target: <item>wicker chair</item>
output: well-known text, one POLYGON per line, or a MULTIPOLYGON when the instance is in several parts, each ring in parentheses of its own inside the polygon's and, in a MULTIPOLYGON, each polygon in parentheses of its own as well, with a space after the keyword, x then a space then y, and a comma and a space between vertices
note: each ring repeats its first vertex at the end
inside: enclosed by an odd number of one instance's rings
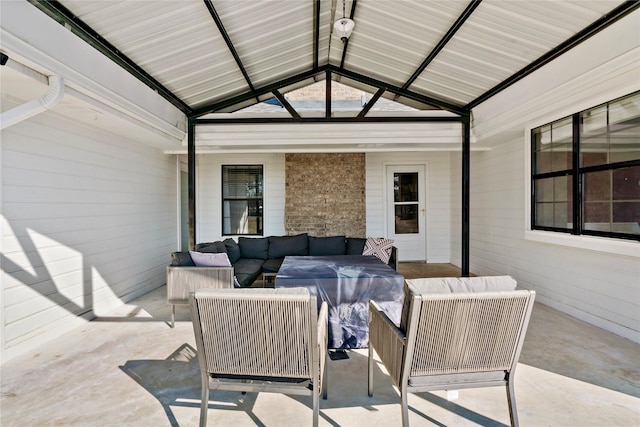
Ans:
POLYGON ((318 426, 320 392, 326 400, 327 395, 325 368, 327 360, 327 305, 323 301, 319 313, 315 296, 310 296, 307 290, 302 288, 284 289, 204 289, 190 295, 190 305, 201 373, 202 391, 200 426, 206 426, 209 392, 214 389, 238 391, 275 392, 288 394, 309 395, 313 397, 313 425, 318 426))
POLYGON ((438 279, 419 279, 417 284, 407 279, 405 287, 405 300, 400 328, 392 322, 374 301, 370 301, 369 326, 369 355, 368 386, 369 396, 373 395, 373 350, 377 353, 400 392, 402 408, 402 425, 409 426, 407 393, 437 390, 451 390, 495 386, 506 386, 511 425, 518 426, 514 389, 514 376, 536 292, 524 290, 490 291, 501 288, 493 285, 502 283, 515 290, 515 281, 508 276, 488 278, 438 279), (433 294, 433 289, 443 287, 447 293, 433 294))
POLYGON ((234 288, 234 271, 233 267, 207 267, 185 266, 167 266, 167 301, 171 306, 171 327, 175 327, 175 310, 176 304, 189 304, 189 294, 203 288, 234 288))

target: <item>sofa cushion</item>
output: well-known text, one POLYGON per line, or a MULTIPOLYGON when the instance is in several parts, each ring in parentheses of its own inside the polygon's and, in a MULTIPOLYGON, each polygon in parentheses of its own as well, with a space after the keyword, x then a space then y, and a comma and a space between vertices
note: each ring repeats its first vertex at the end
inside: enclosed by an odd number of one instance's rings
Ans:
POLYGON ((264 261, 260 259, 240 258, 234 265, 234 273, 241 287, 247 287, 251 285, 256 278, 260 275, 264 261))
POLYGON ((226 253, 227 251, 225 245, 220 240, 215 242, 209 242, 197 244, 194 249, 198 252, 205 253, 226 253))
POLYGON ((226 251, 232 264, 235 264, 241 257, 241 251, 239 246, 237 242, 231 238, 226 238, 223 242, 226 248, 226 251))
POLYGON ((390 239, 380 238, 367 238, 364 249, 361 255, 371 255, 376 257, 380 259, 383 263, 388 264, 391 255, 391 251, 393 246, 394 240, 390 239))
POLYGON ((232 267, 228 257, 226 253, 205 253, 193 251, 189 251, 190 255, 195 265, 199 267, 232 267))
POLYGON ((308 249, 308 235, 305 233, 293 236, 269 236, 268 258, 282 258, 288 256, 305 256, 309 254, 308 249))
POLYGON ((266 260, 268 257, 269 241, 267 237, 262 238, 258 238, 238 237, 238 243, 241 254, 241 258, 266 260))
POLYGON ((517 285, 517 281, 510 276, 482 276, 480 277, 444 278, 427 278, 409 279, 405 280, 405 297, 402 309, 400 329, 405 332, 408 321, 411 294, 430 294, 480 292, 503 291, 511 291, 515 289, 517 285))
POLYGON ((277 273, 279 270, 284 260, 284 258, 268 258, 262 265, 262 271, 266 273, 277 273))
POLYGON ((325 256, 346 255, 346 240, 345 236, 319 237, 309 236, 308 241, 309 251, 309 255, 314 256, 325 256))
POLYGON ((179 251, 177 252, 171 252, 171 266, 195 266, 195 265, 188 251, 183 252, 179 251))
POLYGON ((362 238, 347 238, 347 246, 346 255, 362 255, 366 241, 366 239, 362 238))

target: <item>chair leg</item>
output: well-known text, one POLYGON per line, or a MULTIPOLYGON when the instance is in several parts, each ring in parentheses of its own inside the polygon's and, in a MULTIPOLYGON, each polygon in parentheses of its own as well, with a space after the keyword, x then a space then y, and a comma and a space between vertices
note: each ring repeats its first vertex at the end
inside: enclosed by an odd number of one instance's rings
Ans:
POLYGON ((518 427, 519 425, 517 413, 515 398, 515 393, 513 381, 509 380, 507 383, 506 388, 508 402, 509 410, 511 425, 513 427, 518 427))
POLYGON ((373 349, 371 343, 372 342, 369 342, 368 353, 368 396, 371 397, 373 396, 373 349))
POLYGON ((174 328, 175 326, 175 304, 172 304, 171 321, 171 328, 174 328))
POLYGON ((208 404, 209 398, 209 389, 203 385, 201 395, 201 405, 200 418, 199 427, 206 427, 207 421, 208 404))
POLYGON ((319 394, 320 396, 319 390, 316 390, 314 386, 313 395, 313 427, 318 427, 319 417, 319 399, 320 401, 319 394))
POLYGON ((402 414, 402 426, 405 427, 409 427, 408 404, 407 394, 407 389, 406 385, 403 385, 400 389, 401 396, 402 414))
POLYGON ((327 399, 328 389, 328 363, 327 365, 328 359, 328 352, 326 351, 325 350, 324 355, 325 360, 324 363, 325 369, 323 373, 322 387, 323 393, 323 399, 325 400, 327 399))

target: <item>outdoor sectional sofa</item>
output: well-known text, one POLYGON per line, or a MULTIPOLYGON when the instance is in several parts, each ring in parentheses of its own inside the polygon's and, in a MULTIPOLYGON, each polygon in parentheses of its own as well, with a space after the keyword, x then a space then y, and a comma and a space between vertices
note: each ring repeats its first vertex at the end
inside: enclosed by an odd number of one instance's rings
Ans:
MULTIPOLYGON (((352 238, 343 236, 315 237, 305 233, 292 236, 246 237, 239 237, 237 242, 231 238, 219 241, 196 244, 195 252, 212 253, 226 253, 232 265, 234 273, 240 287, 248 287, 263 273, 277 273, 286 256, 323 256, 362 255, 367 238, 352 238)), ((172 262, 169 268, 195 266, 188 252, 173 252, 172 257, 172 262)), ((393 246, 388 265, 397 271, 397 249, 393 246)))
MULTIPOLYGON (((195 252, 200 252, 196 258, 203 254, 216 254, 225 253, 232 266, 196 266, 190 252, 173 252, 171 264, 167 268, 167 300, 172 306, 171 326, 175 325, 175 304, 187 304, 189 294, 203 288, 218 288, 249 287, 262 273, 276 275, 286 257, 322 257, 337 258, 350 256, 359 255, 352 261, 357 262, 356 258, 361 258, 368 240, 364 238, 349 238, 344 236, 316 237, 304 233, 295 236, 239 237, 237 242, 231 238, 220 241, 202 243, 195 245, 195 252)), ((397 272, 397 248, 391 246, 387 265, 397 272)), ((386 239, 373 239, 384 245, 387 250, 393 241, 380 242, 386 239)))

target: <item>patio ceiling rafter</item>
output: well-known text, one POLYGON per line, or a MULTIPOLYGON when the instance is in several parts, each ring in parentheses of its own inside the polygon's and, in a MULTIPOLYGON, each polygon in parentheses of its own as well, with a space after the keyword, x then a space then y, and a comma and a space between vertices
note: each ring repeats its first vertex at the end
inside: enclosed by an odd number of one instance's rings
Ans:
POLYGON ((241 94, 207 105, 194 109, 190 117, 195 118, 224 109, 229 108, 261 95, 272 93, 273 90, 277 90, 310 78, 315 78, 320 74, 324 73, 327 67, 326 65, 306 71, 274 83, 260 87, 255 89, 255 92, 249 92, 241 94))
POLYGON ((251 99, 294 84, 306 79, 313 78, 328 71, 332 74, 348 78, 378 89, 384 89, 395 94, 421 103, 427 105, 451 112, 458 115, 463 115, 467 110, 463 107, 407 90, 400 87, 347 70, 330 65, 325 65, 265 86, 257 88, 253 91, 247 92, 194 110, 190 117, 195 118, 240 104, 251 99))
MULTIPOLYGON (((340 67, 341 69, 344 68, 344 64, 349 43, 349 38, 347 38, 343 43, 343 49, 341 58, 340 67)), ((352 2, 350 14, 350 20, 354 20, 355 11, 357 3, 357 0, 353 0, 352 2)))
MULTIPOLYGON (((255 88, 238 54, 236 49, 219 16, 211 0, 203 0, 205 5, 216 25, 228 48, 244 78, 251 92, 255 93, 255 88)), ((258 102, 260 102, 257 95, 255 97, 258 102)))
POLYGON ((58 1, 52 0, 26 0, 31 4, 65 27, 70 29, 73 33, 134 76, 172 104, 189 117, 193 112, 192 108, 183 101, 143 69, 135 62, 115 47, 81 19, 76 16, 58 1))
POLYGON ((464 117, 449 116, 445 117, 423 116, 374 117, 368 117, 301 117, 297 118, 293 117, 244 117, 232 118, 228 117, 222 118, 202 118, 194 119, 196 125, 253 124, 268 124, 305 123, 309 124, 316 123, 388 123, 416 122, 433 123, 454 122, 463 123, 464 117))
POLYGON ((281 92, 280 92, 276 89, 275 88, 272 92, 274 95, 283 106, 291 115, 293 119, 300 119, 301 117, 297 111, 295 109, 288 101, 281 92))
POLYGON ((383 87, 384 88, 379 88, 377 92, 374 95, 365 105, 358 115, 359 118, 365 117, 366 115, 371 109, 374 105, 384 93, 387 89, 383 87))
POLYGON ((470 110, 542 67, 565 53, 581 43, 639 8, 640 8, 640 0, 628 0, 620 5, 607 14, 551 50, 484 93, 466 105, 464 108, 470 110))
POLYGON ((471 0, 469 4, 458 18, 427 56, 425 59, 408 80, 403 84, 402 89, 407 90, 426 68, 435 58, 463 25, 480 4, 481 4, 482 0, 471 0))
POLYGON ((462 115, 468 110, 461 106, 453 104, 408 90, 355 72, 329 65, 328 67, 332 70, 333 73, 349 78, 364 84, 378 88, 386 88, 386 90, 400 96, 434 107, 451 112, 455 114, 462 115))
POLYGON ((313 67, 318 69, 319 63, 319 50, 320 28, 320 15, 321 9, 320 0, 314 0, 314 17, 313 24, 314 28, 313 51, 313 67))

